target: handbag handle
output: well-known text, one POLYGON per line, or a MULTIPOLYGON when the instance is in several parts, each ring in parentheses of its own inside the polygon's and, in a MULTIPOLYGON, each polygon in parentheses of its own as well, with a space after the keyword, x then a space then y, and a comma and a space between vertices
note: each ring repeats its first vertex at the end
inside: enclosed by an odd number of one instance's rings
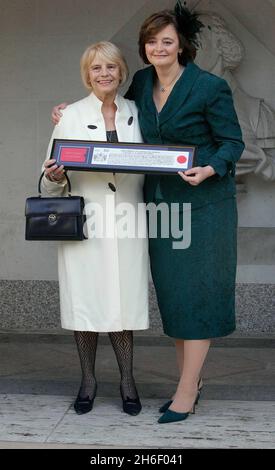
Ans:
MULTIPOLYGON (((68 185, 68 196, 71 197, 71 183, 69 178, 66 172, 65 170, 64 175, 66 178, 68 185)), ((45 172, 45 170, 44 170, 41 175, 39 179, 38 186, 38 190, 39 196, 40 198, 42 194, 41 193, 41 182, 45 172)))

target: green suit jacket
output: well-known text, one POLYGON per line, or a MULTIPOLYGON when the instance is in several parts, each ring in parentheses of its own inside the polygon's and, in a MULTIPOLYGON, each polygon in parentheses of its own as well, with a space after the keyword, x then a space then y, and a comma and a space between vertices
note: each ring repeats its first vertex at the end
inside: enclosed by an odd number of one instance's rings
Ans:
POLYGON ((193 63, 189 62, 180 78, 175 85, 163 109, 158 114, 153 99, 153 87, 156 74, 152 66, 139 71, 135 75, 126 97, 135 101, 139 111, 139 121, 144 141, 153 144, 197 145, 196 167, 210 165, 215 169, 216 174, 195 187, 183 181, 179 175, 159 175, 147 176, 145 186, 145 201, 182 203, 191 202, 193 208, 235 196, 235 185, 234 180, 235 164, 242 154, 244 147, 241 131, 233 103, 231 91, 226 81, 201 69, 193 63))

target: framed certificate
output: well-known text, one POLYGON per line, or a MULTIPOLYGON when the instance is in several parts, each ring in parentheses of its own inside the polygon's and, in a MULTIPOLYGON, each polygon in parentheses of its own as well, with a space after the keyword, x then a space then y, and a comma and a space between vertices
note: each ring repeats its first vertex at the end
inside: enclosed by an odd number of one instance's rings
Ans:
POLYGON ((194 166, 196 147, 192 146, 153 145, 142 143, 114 143, 82 140, 60 139, 54 139, 51 154, 51 158, 55 158, 58 165, 64 165, 65 169, 81 171, 91 171, 139 173, 175 173, 189 169, 194 166))

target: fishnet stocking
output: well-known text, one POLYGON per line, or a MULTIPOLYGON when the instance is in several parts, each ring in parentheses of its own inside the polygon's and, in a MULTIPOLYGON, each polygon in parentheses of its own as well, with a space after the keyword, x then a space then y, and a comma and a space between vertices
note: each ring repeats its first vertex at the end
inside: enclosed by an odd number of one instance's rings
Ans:
POLYGON ((137 392, 133 375, 133 332, 125 330, 121 332, 112 332, 108 333, 116 356, 120 372, 121 378, 121 392, 124 399, 130 398, 135 399, 139 397, 137 392))
POLYGON ((79 393, 79 397, 84 398, 88 397, 91 399, 93 398, 96 392, 97 383, 95 376, 95 363, 97 347, 98 339, 98 332, 82 331, 74 331, 74 335, 78 351, 82 372, 82 379, 80 388, 79 393))

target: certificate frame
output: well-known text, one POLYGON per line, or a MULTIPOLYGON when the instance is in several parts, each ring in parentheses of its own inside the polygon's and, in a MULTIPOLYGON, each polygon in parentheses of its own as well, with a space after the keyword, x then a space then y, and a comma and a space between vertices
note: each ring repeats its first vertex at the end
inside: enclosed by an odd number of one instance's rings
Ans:
POLYGON ((66 170, 85 171, 93 171, 119 173, 138 173, 161 174, 176 174, 180 171, 185 171, 191 168, 195 165, 196 151, 196 146, 191 145, 189 146, 167 145, 169 144, 156 145, 144 143, 130 143, 122 142, 114 143, 98 141, 71 139, 54 139, 52 144, 51 155, 56 161, 57 165, 63 165, 66 170))

